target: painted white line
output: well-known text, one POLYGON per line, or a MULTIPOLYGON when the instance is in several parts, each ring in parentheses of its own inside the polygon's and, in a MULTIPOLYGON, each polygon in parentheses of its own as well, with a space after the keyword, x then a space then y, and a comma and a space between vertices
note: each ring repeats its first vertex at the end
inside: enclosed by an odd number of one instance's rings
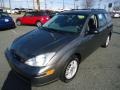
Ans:
POLYGON ((18 34, 16 31, 12 30, 11 30, 14 34, 18 34))

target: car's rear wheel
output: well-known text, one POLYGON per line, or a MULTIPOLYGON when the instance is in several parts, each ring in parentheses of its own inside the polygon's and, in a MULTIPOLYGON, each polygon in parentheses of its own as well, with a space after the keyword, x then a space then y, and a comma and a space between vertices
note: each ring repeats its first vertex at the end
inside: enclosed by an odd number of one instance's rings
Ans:
POLYGON ((105 48, 109 46, 110 41, 111 37, 112 36, 108 35, 105 42, 105 43, 101 46, 105 48))
POLYGON ((61 81, 65 82, 66 83, 72 80, 75 76, 78 70, 79 64, 79 58, 75 55, 73 56, 68 60, 70 62, 67 62, 61 74, 61 78, 60 76, 61 81))
POLYGON ((36 25, 38 27, 42 26, 42 24, 39 20, 38 22, 37 20, 36 25))
POLYGON ((17 20, 16 22, 17 26, 20 26, 22 24, 20 20, 17 20))

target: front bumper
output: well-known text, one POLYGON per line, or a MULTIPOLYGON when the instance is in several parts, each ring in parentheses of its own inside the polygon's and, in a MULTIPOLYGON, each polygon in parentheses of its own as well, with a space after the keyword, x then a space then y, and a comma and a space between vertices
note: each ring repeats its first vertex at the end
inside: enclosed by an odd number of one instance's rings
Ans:
POLYGON ((0 24, 0 30, 9 29, 17 27, 16 26, 14 22, 10 22, 8 23, 0 24))
POLYGON ((19 61, 12 57, 11 53, 9 52, 11 51, 6 50, 5 55, 10 66, 13 70, 14 71, 18 74, 16 75, 18 75, 26 81, 31 82, 32 85, 35 86, 40 86, 46 84, 47 84, 56 80, 58 80, 58 76, 59 76, 55 67, 56 66, 51 65, 53 66, 39 67, 32 67, 25 64, 19 61), (49 69, 53 69, 54 67, 55 71, 54 74, 46 76, 42 75, 44 74, 42 73, 49 69), (43 71, 41 73, 38 72, 43 71))

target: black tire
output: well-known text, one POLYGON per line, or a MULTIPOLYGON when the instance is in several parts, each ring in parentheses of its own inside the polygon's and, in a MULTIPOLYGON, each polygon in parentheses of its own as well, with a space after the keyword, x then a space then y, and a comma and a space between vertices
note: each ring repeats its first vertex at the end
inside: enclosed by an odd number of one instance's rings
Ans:
POLYGON ((66 83, 70 82, 76 75, 76 74, 78 70, 80 61, 78 57, 75 55, 73 55, 73 56, 69 58, 67 63, 66 63, 60 76, 60 80, 66 83), (75 73, 71 78, 67 78, 66 73, 69 66, 71 62, 72 62, 75 61, 77 62, 77 68, 75 73))
POLYGON ((36 25, 38 27, 42 26, 42 24, 39 20, 38 22, 37 20, 36 25))
POLYGON ((105 42, 102 46, 103 48, 107 48, 109 45, 111 39, 111 35, 108 35, 105 42))
POLYGON ((19 20, 17 20, 16 23, 17 27, 18 26, 22 25, 21 21, 19 20))

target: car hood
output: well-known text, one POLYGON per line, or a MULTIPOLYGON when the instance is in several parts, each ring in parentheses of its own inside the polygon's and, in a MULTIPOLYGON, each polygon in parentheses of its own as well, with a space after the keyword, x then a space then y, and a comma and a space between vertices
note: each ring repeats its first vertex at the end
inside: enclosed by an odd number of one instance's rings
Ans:
POLYGON ((5 27, 9 26, 10 27, 9 23, 10 24, 14 23, 14 22, 12 18, 8 16, 4 16, 6 17, 2 17, 0 20, 0 27, 5 27))
POLYGON ((16 39, 11 46, 11 50, 12 50, 18 55, 22 57, 27 59, 30 58, 34 57, 38 55, 52 52, 56 52, 70 42, 76 37, 76 34, 73 34, 53 32, 46 31, 44 30, 37 29, 35 30, 34 30, 16 39))

